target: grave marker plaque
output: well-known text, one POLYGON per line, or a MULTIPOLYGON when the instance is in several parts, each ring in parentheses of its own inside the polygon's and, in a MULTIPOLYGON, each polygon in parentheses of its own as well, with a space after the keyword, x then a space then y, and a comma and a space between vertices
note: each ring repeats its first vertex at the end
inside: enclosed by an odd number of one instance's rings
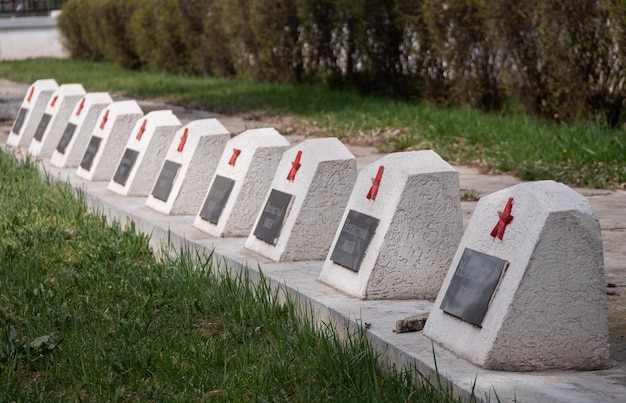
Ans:
POLYGON ((507 261, 469 248, 465 248, 440 308, 450 314, 477 326, 481 326, 494 292, 501 276, 508 265, 507 261))
POLYGON ((56 148, 57 151, 62 154, 65 154, 65 151, 71 140, 76 130, 76 125, 72 123, 68 123, 60 140, 56 148))
POLYGON ((47 107, 52 93, 58 89, 58 85, 54 79, 36 80, 28 89, 21 104, 17 115, 6 142, 8 146, 19 147, 24 146, 28 147, 47 107))
POLYGON ((377 218, 351 210, 350 210, 341 230, 338 240, 330 258, 334 262, 356 272, 359 271, 360 265, 369 244, 379 222, 377 218))
POLYGON ((62 131, 60 136, 52 136, 49 141, 47 146, 42 145, 42 156, 47 155, 46 149, 50 149, 54 147, 50 159, 50 165, 62 168, 67 168, 79 166, 98 122, 98 118, 102 110, 113 102, 108 93, 87 93, 74 106, 73 110, 66 125, 62 131), (57 137, 56 146, 53 137, 57 137))
POLYGON ((457 248, 463 228, 457 171, 432 150, 391 153, 370 164, 359 173, 349 201, 340 221, 345 223, 336 232, 328 255, 322 267, 318 280, 354 297, 364 299, 412 299, 435 300, 457 248))
POLYGON ((169 145, 161 166, 161 176, 155 181, 146 201, 146 206, 164 214, 175 215, 197 215, 202 206, 203 198, 210 186, 214 171, 226 143, 230 138, 230 132, 215 118, 193 120, 177 130, 172 141, 169 145))
POLYGON ((276 245, 277 240, 279 236, 284 223, 285 218, 289 209, 293 196, 287 193, 274 189, 272 189, 254 232, 254 236, 272 245, 276 245))
POLYGON ((516 185, 482 197, 478 202, 461 240, 423 330, 424 335, 458 356, 487 369, 513 371, 564 370, 588 370, 606 368, 610 365, 609 338, 602 238, 599 223, 588 201, 579 193, 565 185, 550 181, 535 181, 516 185))
POLYGON ((320 260, 328 255, 333 238, 342 220, 344 210, 356 177, 356 164, 354 156, 336 137, 305 140, 285 152, 282 156, 271 184, 264 200, 268 201, 265 207, 259 209, 255 221, 244 246, 276 262, 285 261, 320 260))
POLYGON ((125 185, 127 181, 140 152, 127 148, 124 153, 117 169, 113 177, 113 181, 123 186, 125 185))
POLYGON ((52 117, 50 114, 44 113, 34 134, 34 139, 40 142, 49 124, 52 117))
POLYGON ((289 142, 273 128, 261 128, 247 130, 228 140, 222 153, 213 176, 208 184, 204 197, 197 210, 193 226, 215 237, 249 236, 255 225, 255 221, 264 204, 278 164, 284 151, 289 147, 289 142), (232 186, 227 187, 225 181, 232 181, 232 186), (211 188, 217 186, 216 190, 211 188))
POLYGON ((158 199, 166 202, 172 189, 173 182, 176 177, 181 166, 181 164, 176 163, 169 160, 165 160, 164 164, 154 187, 152 191, 152 196, 158 199))
MULTIPOLYGON (((136 123, 127 142, 121 159, 118 159, 117 170, 106 189, 124 196, 136 196, 151 197, 152 191, 166 159, 166 154, 176 131, 180 126, 180 122, 171 110, 151 111, 136 123)), ((172 172, 164 172, 165 181, 172 172)))
POLYGON ((124 152, 132 130, 139 119, 143 116, 143 112, 135 100, 112 102, 99 112, 95 125, 85 143, 83 151, 78 156, 76 175, 89 181, 111 181, 120 162, 120 158, 124 152))
POLYGON ((51 100, 46 107, 45 114, 30 143, 28 149, 28 154, 34 157, 45 158, 51 157, 54 152, 65 129, 71 117, 72 112, 80 99, 84 97, 86 93, 81 84, 62 84, 52 95, 51 100), (46 115, 50 115, 46 119, 46 115))
POLYGON ((15 120, 12 128, 11 131, 12 132, 19 135, 29 110, 26 108, 22 107, 18 112, 17 116, 15 120))
POLYGON ((217 224, 220 216, 229 198, 235 182, 234 180, 218 175, 216 175, 213 183, 210 189, 200 213, 201 218, 214 224, 217 224))
POLYGON ((99 149, 102 139, 96 136, 92 136, 89 142, 88 146, 82 159, 80 165, 81 168, 87 171, 90 171, 95 157, 99 149))

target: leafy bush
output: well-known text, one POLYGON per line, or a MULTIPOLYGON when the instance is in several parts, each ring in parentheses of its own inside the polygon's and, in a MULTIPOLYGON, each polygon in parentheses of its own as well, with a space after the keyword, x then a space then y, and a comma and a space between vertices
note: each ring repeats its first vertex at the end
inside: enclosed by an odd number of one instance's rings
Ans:
POLYGON ((63 10, 58 20, 58 25, 63 35, 65 45, 74 57, 92 61, 110 61, 129 68, 136 68, 140 67, 127 22, 137 9, 137 1, 116 0, 86 1, 76 1, 70 0, 65 3, 63 10))
POLYGON ((246 77, 258 80, 291 83, 325 83, 332 86, 446 105, 467 105, 485 110, 498 110, 512 105, 518 110, 556 120, 590 120, 605 119, 610 126, 618 126, 625 121, 624 109, 626 74, 626 5, 610 0, 583 0, 576 2, 531 0, 521 3, 510 0, 386 0, 206 0, 67 0, 59 24, 69 50, 75 58, 116 62, 125 67, 169 71, 178 73, 224 77, 246 77))

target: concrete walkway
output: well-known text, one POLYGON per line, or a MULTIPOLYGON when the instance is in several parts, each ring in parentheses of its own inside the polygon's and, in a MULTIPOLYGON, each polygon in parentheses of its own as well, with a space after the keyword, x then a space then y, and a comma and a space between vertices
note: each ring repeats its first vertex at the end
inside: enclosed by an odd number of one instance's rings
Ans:
MULTIPOLYGON (((419 332, 399 334, 393 332, 397 320, 419 313, 430 312, 432 302, 419 300, 399 301, 363 301, 348 297, 316 280, 322 265, 320 261, 290 263, 274 263, 244 248, 244 238, 213 238, 192 227, 193 216, 166 216, 145 207, 145 198, 121 197, 106 190, 107 182, 85 182, 74 175, 75 169, 59 169, 49 166, 47 160, 42 162, 42 166, 58 179, 70 181, 75 187, 84 189, 89 203, 96 209, 123 223, 132 220, 140 231, 153 234, 153 245, 158 246, 169 239, 176 245, 184 244, 201 249, 214 250, 219 262, 226 262, 229 267, 242 267, 254 274, 259 266, 265 275, 277 284, 282 284, 302 302, 310 305, 321 320, 331 320, 340 331, 347 319, 353 327, 366 322, 372 325, 365 333, 384 358, 397 366, 414 365, 426 374, 434 374, 435 362, 442 375, 453 383, 456 391, 466 396, 473 387, 478 397, 498 397, 500 401, 543 402, 589 402, 626 401, 626 224, 626 192, 575 188, 578 192, 588 198, 600 222, 604 244, 607 293, 610 330, 612 367, 608 370, 580 372, 572 371, 559 371, 519 373, 485 370, 457 357, 440 346, 434 344, 419 332)), ((455 166, 460 173, 460 187, 484 195, 520 183, 519 179, 506 175, 485 175, 470 167, 455 166)), ((9 119, 0 122, 0 143, 5 144, 15 114, 28 86, 0 79, 0 119, 9 119), (2 104, 7 113, 2 115, 2 104)), ((200 118, 216 117, 233 133, 238 133, 248 128, 259 127, 264 124, 141 100, 140 104, 145 111, 171 108, 183 123, 200 118)), ((359 169, 383 156, 373 148, 348 145, 357 159, 359 169)), ((464 220, 466 225, 477 202, 462 202, 464 220)), ((303 140, 305 136, 289 135, 288 139, 293 144, 303 140)))

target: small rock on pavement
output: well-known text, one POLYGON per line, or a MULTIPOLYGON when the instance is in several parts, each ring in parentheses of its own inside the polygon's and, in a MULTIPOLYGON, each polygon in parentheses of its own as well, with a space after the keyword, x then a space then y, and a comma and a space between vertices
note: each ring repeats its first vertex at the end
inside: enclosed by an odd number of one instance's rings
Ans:
POLYGON ((424 328, 426 322, 428 317, 428 313, 422 313, 405 318, 396 322, 396 327, 394 330, 395 333, 402 333, 420 331, 424 328))

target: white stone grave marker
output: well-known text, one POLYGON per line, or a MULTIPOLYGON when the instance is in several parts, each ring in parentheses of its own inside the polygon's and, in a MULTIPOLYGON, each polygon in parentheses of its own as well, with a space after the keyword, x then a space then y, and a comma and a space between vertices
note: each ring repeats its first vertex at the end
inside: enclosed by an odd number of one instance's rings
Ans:
POLYGON ((283 153, 270 188, 250 234, 246 240, 245 247, 275 261, 321 260, 325 258, 356 179, 356 165, 355 158, 345 146, 336 138, 308 139, 283 153))
POLYGON ((99 93, 88 93, 80 99, 76 105, 53 153, 50 161, 51 165, 62 168, 69 167, 76 167, 81 161, 89 140, 98 120, 101 111, 113 101, 109 94, 105 92, 99 93))
POLYGON ((176 132, 180 128, 181 123, 171 110, 161 110, 148 113, 135 124, 127 143, 124 152, 118 162, 116 170, 107 188, 116 193, 126 196, 148 196, 156 180, 168 149, 176 132))
POLYGON ((208 191, 205 195, 204 202, 194 221, 193 226, 213 236, 239 237, 247 236, 251 230, 264 198, 274 177, 279 162, 285 150, 289 147, 289 141, 273 128, 261 128, 248 130, 234 137, 227 143, 208 191))
POLYGON ((51 156, 53 151, 56 147, 66 127, 72 112, 76 104, 86 93, 81 84, 62 84, 52 95, 44 113, 29 145, 28 152, 31 156, 46 158, 51 156))
POLYGON ((230 137, 229 131, 216 119, 203 119, 190 122, 178 130, 168 150, 157 179, 147 200, 146 205, 165 214, 172 214, 187 215, 196 214, 201 205, 203 196, 208 188, 211 178, 226 144, 230 137))
POLYGON ((136 123, 143 117, 143 111, 135 100, 114 102, 100 112, 96 124, 88 141, 76 172, 77 176, 90 181, 110 181, 113 175, 126 144, 136 123))
POLYGON ((32 139, 52 95, 58 88, 57 82, 53 79, 36 80, 28 89, 19 110, 7 140, 7 145, 17 147, 28 146, 32 139))
POLYGON ((481 198, 476 207, 424 328, 425 335, 454 353, 477 365, 490 369, 520 371, 559 369, 575 369, 584 370, 606 368, 609 363, 609 341, 602 240, 598 221, 588 201, 578 193, 566 186, 552 181, 540 181, 520 184, 481 198))
POLYGON ((319 280, 349 295, 363 299, 420 299, 435 300, 462 235, 463 226, 459 190, 458 172, 433 151, 415 151, 390 154, 369 165, 360 172, 349 201, 320 275, 319 280))

